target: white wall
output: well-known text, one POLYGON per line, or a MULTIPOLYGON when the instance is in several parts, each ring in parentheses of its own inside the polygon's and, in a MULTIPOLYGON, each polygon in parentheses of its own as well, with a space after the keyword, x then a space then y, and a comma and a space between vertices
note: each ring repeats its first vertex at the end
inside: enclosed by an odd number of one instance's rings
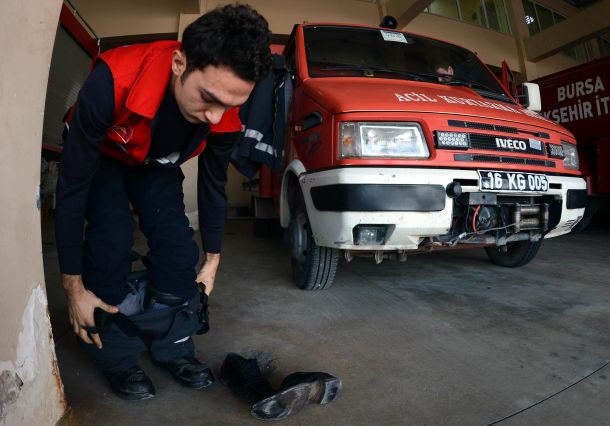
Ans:
POLYGON ((177 32, 180 9, 180 1, 176 0, 72 0, 72 3, 99 37, 107 37, 127 35, 177 32))
MULTIPOLYGON (((358 0, 268 0, 249 0, 243 2, 251 5, 268 20, 272 32, 282 34, 289 34, 295 24, 305 22, 335 22, 374 25, 379 24, 380 18, 377 3, 358 0)), ((217 6, 232 3, 231 1, 207 0, 207 11, 217 6)))
POLYGON ((44 283, 40 221, 37 192, 40 178, 41 146, 44 103, 51 55, 61 4, 61 0, 3 0, 0 18, 0 51, 4 57, 0 64, 0 191, 2 202, 0 206, 0 309, 3 318, 0 327, 0 424, 13 425, 54 425, 65 410, 62 385, 58 375, 44 283))
POLYGON ((513 36, 471 24, 423 12, 407 25, 404 30, 427 36, 433 37, 459 45, 475 52, 485 63, 493 65, 500 66, 505 59, 513 70, 520 71, 517 48, 513 36))
MULTIPOLYGON (((506 60, 511 69, 521 73, 525 72, 520 64, 517 44, 513 35, 509 35, 471 24, 423 12, 405 27, 405 31, 417 33, 451 42, 476 52, 485 63, 501 67, 502 60, 506 60)), ((532 80, 579 64, 579 62, 564 54, 557 54, 536 63, 527 62, 528 74, 528 79, 532 80)))

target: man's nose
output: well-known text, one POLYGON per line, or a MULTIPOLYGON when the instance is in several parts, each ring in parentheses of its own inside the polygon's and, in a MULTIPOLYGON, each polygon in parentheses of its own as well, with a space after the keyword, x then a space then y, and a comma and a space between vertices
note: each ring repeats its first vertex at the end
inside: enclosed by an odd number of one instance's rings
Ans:
POLYGON ((221 120, 222 116, 225 111, 225 107, 209 107, 204 113, 206 119, 208 123, 212 124, 216 124, 221 120))

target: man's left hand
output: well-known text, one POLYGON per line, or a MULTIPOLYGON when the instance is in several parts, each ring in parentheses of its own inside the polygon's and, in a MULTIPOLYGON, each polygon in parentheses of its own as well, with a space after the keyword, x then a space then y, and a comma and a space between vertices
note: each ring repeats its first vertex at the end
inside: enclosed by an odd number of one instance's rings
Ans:
POLYGON ((215 276, 219 265, 220 259, 220 253, 206 253, 206 258, 200 271, 196 278, 196 282, 200 284, 200 286, 206 295, 210 295, 212 291, 214 286, 215 276))

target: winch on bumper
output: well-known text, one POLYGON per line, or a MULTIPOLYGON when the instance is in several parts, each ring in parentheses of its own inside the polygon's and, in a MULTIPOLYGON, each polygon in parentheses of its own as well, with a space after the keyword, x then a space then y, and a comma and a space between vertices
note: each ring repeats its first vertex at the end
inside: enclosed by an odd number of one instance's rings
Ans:
POLYGON ((500 227, 505 230, 505 238, 519 234, 518 240, 548 238, 568 233, 583 215, 586 196, 586 182, 579 177, 548 175, 548 190, 544 192, 501 192, 482 191, 479 184, 480 176, 477 170, 412 168, 347 167, 318 172, 304 173, 299 178, 314 240, 320 246, 348 250, 416 250, 424 240, 436 239, 440 244, 455 244, 459 242, 478 242, 482 244, 501 244, 512 240, 498 241, 497 236, 491 237, 491 231, 500 227), (487 224, 482 216, 472 216, 479 205, 477 215, 487 215, 494 226, 487 224), (474 218, 475 229, 469 229, 468 224, 474 218))

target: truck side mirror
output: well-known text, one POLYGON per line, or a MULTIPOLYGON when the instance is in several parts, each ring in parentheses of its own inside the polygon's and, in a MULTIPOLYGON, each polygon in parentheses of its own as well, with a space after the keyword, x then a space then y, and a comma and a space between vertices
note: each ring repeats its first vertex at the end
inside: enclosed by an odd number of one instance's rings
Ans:
POLYGON ((523 85, 523 106, 532 111, 539 112, 542 110, 541 102, 541 98, 539 85, 535 83, 525 82, 523 85))

